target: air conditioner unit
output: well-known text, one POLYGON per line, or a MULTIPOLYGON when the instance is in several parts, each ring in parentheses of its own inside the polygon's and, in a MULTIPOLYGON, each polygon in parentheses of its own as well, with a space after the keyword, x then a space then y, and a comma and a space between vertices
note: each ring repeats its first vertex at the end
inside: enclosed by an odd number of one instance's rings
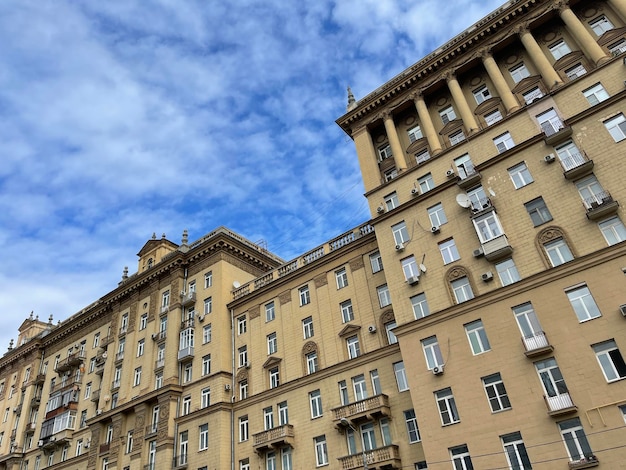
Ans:
POLYGON ((493 276, 492 272, 489 271, 482 274, 481 277, 484 282, 487 282, 493 280, 493 276))
POLYGON ((156 340, 158 339, 158 335, 157 333, 153 333, 151 336, 152 340, 156 340))
POLYGON ((452 169, 450 169, 446 171, 446 177, 451 178, 455 176, 456 176, 455 171, 452 169))
POLYGON ((549 154, 544 157, 544 161, 547 163, 553 163, 555 160, 555 155, 551 153, 552 154, 549 154))
POLYGON ((40 447, 44 446, 43 445, 43 440, 38 440, 37 446, 40 447))
POLYGON ((411 285, 413 285, 419 283, 419 276, 409 276, 411 277, 407 278, 407 283, 411 285))
POLYGON ((231 385, 229 384, 225 384, 224 388, 226 392, 227 391, 230 391, 231 389, 231 385))
POLYGON ((411 194, 414 195, 418 195, 419 193, 419 189, 414 187, 414 188, 411 189, 411 194))
POLYGON ((385 211, 384 206, 380 205, 382 206, 378 206, 377 211, 377 213, 381 214, 382 213, 385 211))
POLYGON ((483 256, 484 254, 483 248, 481 247, 479 248, 474 250, 473 252, 473 256, 477 258, 483 256))
POLYGON ((101 409, 97 409, 96 411, 96 415, 101 415, 103 412, 103 410, 101 409))
POLYGON ((434 234, 436 234, 440 232, 440 227, 438 226, 435 226, 431 227, 431 232, 434 234))
POLYGON ((369 333, 376 333, 377 329, 375 325, 371 325, 367 327, 369 328, 368 329, 369 333))
POLYGON ((619 307, 620 309, 621 314, 625 317, 626 317, 626 304, 624 304, 619 307))
POLYGON ((404 243, 400 243, 395 246, 396 251, 400 251, 404 250, 404 243))
POLYGON ((250 362, 246 362, 244 365, 244 366, 246 369, 250 369, 251 365, 250 362))
POLYGON ((205 321, 204 320, 204 315, 199 315, 198 317, 198 321, 201 322, 205 321))
POLYGON ((13 410, 14 414, 15 413, 18 411, 18 407, 14 407, 13 410))
POLYGON ((444 372, 444 366, 442 365, 438 366, 436 366, 432 369, 432 373, 435 375, 442 375, 444 372))

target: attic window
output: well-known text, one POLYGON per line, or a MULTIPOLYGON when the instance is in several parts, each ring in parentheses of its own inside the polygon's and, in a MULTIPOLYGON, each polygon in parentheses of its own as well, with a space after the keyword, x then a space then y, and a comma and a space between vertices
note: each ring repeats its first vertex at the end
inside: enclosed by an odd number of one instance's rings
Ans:
POLYGON ((153 258, 149 258, 147 264, 148 269, 150 269, 153 265, 153 258))

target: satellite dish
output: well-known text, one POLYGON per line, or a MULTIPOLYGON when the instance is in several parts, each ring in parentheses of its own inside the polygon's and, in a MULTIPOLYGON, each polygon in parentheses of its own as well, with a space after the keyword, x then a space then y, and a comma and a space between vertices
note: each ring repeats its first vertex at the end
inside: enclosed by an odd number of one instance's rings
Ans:
POLYGON ((465 193, 461 193, 456 196, 456 201, 461 207, 465 208, 469 208, 471 204, 471 200, 465 193))
POLYGON ((495 191, 490 187, 489 189, 488 187, 488 190, 489 194, 493 197, 497 196, 496 195, 495 191))
POLYGON ((427 269, 425 265, 422 262, 420 265, 419 263, 419 268, 421 271, 421 272, 425 273, 427 269))
POLYGON ((235 280, 233 283, 233 287, 236 289, 240 287, 240 283, 239 282, 235 280))

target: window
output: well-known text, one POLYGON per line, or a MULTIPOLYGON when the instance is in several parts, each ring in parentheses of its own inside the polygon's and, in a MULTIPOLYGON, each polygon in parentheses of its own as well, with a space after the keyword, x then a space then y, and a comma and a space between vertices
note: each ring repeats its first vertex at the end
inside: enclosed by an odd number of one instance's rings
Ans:
POLYGON ((425 193, 431 190, 435 187, 433 178, 431 173, 429 173, 417 179, 420 192, 421 194, 425 193))
POLYGON ((86 383, 84 396, 85 399, 89 399, 91 395, 92 383, 93 382, 86 383))
POLYGON ((265 456, 266 465, 265 466, 265 470, 276 470, 276 455, 274 451, 268 451, 265 456))
POLYGON ((370 379, 372 384, 373 394, 374 395, 378 395, 382 393, 381 384, 380 385, 380 380, 377 369, 375 369, 370 371, 370 379))
POLYGON ((310 295, 308 285, 302 287, 298 290, 299 292, 300 306, 303 306, 310 303, 310 295))
POLYGON ((380 307, 382 308, 391 304, 391 300, 389 290, 387 284, 377 287, 377 291, 379 302, 380 307))
POLYGON ((415 413, 413 409, 404 411, 404 415, 406 424, 409 443, 415 443, 421 440, 415 413))
POLYGON ((202 357, 202 375, 205 376, 210 374, 211 372, 211 354, 208 354, 202 357))
POLYGON ((399 245, 403 244, 409 241, 409 237, 407 228, 404 221, 394 225, 391 227, 395 242, 399 245))
POLYGON ((511 405, 503 382, 500 373, 496 373, 482 378, 483 385, 489 402, 490 407, 492 412, 496 412, 511 409, 511 405))
POLYGON ((548 47, 553 56, 555 60, 557 60, 571 52, 570 48, 565 41, 561 40, 548 47))
POLYGON ((335 275, 337 287, 337 289, 341 289, 347 286, 348 286, 348 280, 347 273, 345 268, 342 268, 336 271, 335 270, 335 275))
POLYGON ((577 167, 581 165, 586 161, 578 147, 571 141, 566 142, 566 143, 555 148, 557 154, 563 168, 567 171, 577 167))
POLYGON ((545 223, 552 220, 552 217, 542 197, 539 197, 529 202, 524 204, 527 211, 535 227, 536 227, 545 223))
POLYGON ((342 322, 345 323, 349 322, 354 320, 354 314, 352 305, 351 300, 346 300, 348 301, 345 301, 340 304, 340 308, 342 317, 342 322))
POLYGON ((352 378, 352 383, 355 397, 355 401, 360 401, 366 399, 368 396, 366 388, 365 376, 361 374, 352 378))
POLYGON ((211 388, 207 387, 201 390, 201 408, 206 408, 210 406, 210 389, 211 388))
POLYGON ((449 264, 461 258, 455 244, 454 239, 450 239, 445 241, 438 244, 440 252, 442 256, 444 264, 449 264))
POLYGON ((566 294, 580 322, 581 322, 602 316, 601 313, 596 304, 587 286, 583 285, 566 291, 566 294))
POLYGON ((323 415, 321 396, 320 390, 316 390, 309 393, 310 406, 311 412, 311 418, 313 419, 319 417, 323 415))
POLYGON ((619 142, 626 139, 626 119, 623 114, 618 114, 620 115, 603 122, 607 130, 616 142, 619 142))
POLYGON ((275 318, 275 305, 273 301, 266 304, 265 305, 265 321, 268 322, 273 321, 275 318))
POLYGON ((548 397, 555 397, 559 395, 567 394, 568 390, 560 370, 554 358, 550 358, 546 360, 537 362, 536 361, 535 366, 543 387, 544 391, 548 397))
POLYGON ((190 293, 192 293, 196 292, 196 284, 195 280, 191 281, 190 281, 188 285, 188 292, 190 293))
POLYGON ((376 251, 376 252, 370 255, 369 257, 372 270, 372 273, 376 273, 383 270, 383 268, 382 259, 379 251, 376 251))
POLYGON ((318 369, 318 360, 317 353, 318 352, 314 351, 307 354, 306 353, 305 359, 306 357, 307 373, 310 374, 316 372, 318 369))
POLYGON ((155 374, 155 390, 161 388, 163 385, 163 373, 161 372, 155 374))
POLYGON ((626 40, 622 39, 617 42, 609 45, 608 46, 609 52, 614 55, 618 55, 622 53, 626 52, 626 40))
POLYGON ((613 24, 606 18, 607 17, 603 15, 589 22, 591 28, 597 36, 600 36, 605 33, 605 32, 614 28, 613 24))
POLYGON ((410 142, 412 143, 419 139, 423 138, 423 135, 419 125, 416 126, 408 130, 407 132, 409 139, 410 142))
POLYGON ((145 313, 141 315, 140 319, 139 330, 143 330, 147 327, 148 319, 148 315, 149 314, 145 313))
POLYGON ((486 86, 485 84, 472 92, 477 103, 478 104, 480 104, 487 100, 491 98, 491 95, 489 90, 486 86))
POLYGON ((618 217, 613 217, 603 221, 598 224, 598 225, 607 242, 609 246, 616 244, 626 239, 626 228, 618 217))
POLYGON ((465 140, 465 136, 463 130, 459 130, 449 135, 450 145, 455 145, 465 140))
POLYGON ((281 451, 282 470, 293 470, 292 461, 292 451, 291 447, 282 447, 280 453, 281 451))
POLYGON ((583 90, 583 94, 588 101, 591 106, 593 106, 609 98, 609 95, 601 84, 598 83, 585 90, 583 90))
POLYGON ((189 395, 182 398, 182 406, 181 415, 188 415, 191 411, 191 396, 189 395))
POLYGON ((461 445, 453 448, 449 448, 449 450, 453 464, 455 470, 473 470, 473 466, 467 445, 461 445))
POLYGON ((439 227, 448 222, 442 205, 443 204, 439 203, 433 206, 432 206, 427 209, 432 228, 433 227, 439 227))
POLYGON ((93 346, 92 346, 95 350, 95 348, 99 347, 100 341, 100 333, 97 333, 94 335, 93 346))
POLYGON ((427 365, 427 369, 430 370, 434 369, 436 367, 441 367, 444 363, 442 355, 436 336, 432 336, 421 341, 422 346, 424 353, 427 365))
POLYGON ((267 345, 268 355, 273 354, 277 352, 277 340, 276 333, 274 332, 267 335, 267 345))
POLYGON ((163 292, 162 296, 161 309, 162 312, 166 312, 169 306, 170 294, 169 290, 164 292, 163 292))
POLYGON ((516 432, 501 436, 502 443, 510 470, 511 469, 517 469, 524 470, 532 468, 531 463, 529 458, 520 432, 516 432))
POLYGON ((542 97, 543 97, 543 93, 538 86, 532 88, 528 91, 521 94, 526 104, 530 104, 534 101, 542 97))
POLYGON ((552 241, 544 244, 544 248, 550 260, 552 267, 558 266, 572 260, 573 256, 569 248, 566 243, 561 237, 557 239, 552 241))
POLYGON ((515 145, 513 140, 509 132, 507 132, 493 139, 494 144, 499 153, 502 153, 507 150, 511 148, 515 145))
POLYGON ((183 383, 188 383, 192 381, 193 374, 192 363, 187 363, 189 364, 185 364, 183 371, 183 383))
POLYGON ((608 194, 605 192, 595 176, 591 175, 576 182, 576 186, 586 208, 589 209, 603 203, 608 194))
POLYGON ((534 181, 524 161, 508 169, 509 175, 514 185, 515 189, 518 189, 531 183, 534 181))
POLYGON ((571 461, 577 461, 593 455, 592 451, 583 429, 579 418, 572 418, 558 423, 561 434, 567 451, 571 461))
POLYGON ((449 122, 455 119, 456 119, 456 115, 452 106, 449 106, 439 111, 439 114, 441 118, 442 122, 444 126, 449 122))
MULTIPOLYGON (((387 212, 399 206, 399 202, 396 191, 384 197, 384 201, 387 212)), ((339 279, 338 281, 338 285, 339 287, 339 279)), ((347 278, 346 281, 347 283, 347 278)))
POLYGON ((512 78, 515 83, 519 83, 522 80, 530 75, 529 71, 523 63, 521 63, 509 69, 512 78))
POLYGON ((390 321, 392 322, 385 323, 384 325, 387 336, 388 344, 396 344, 398 341, 396 336, 392 331, 397 325, 395 321, 390 321))
POLYGON ((245 416, 239 417, 239 442, 243 442, 248 440, 249 438, 249 428, 248 417, 246 414, 245 416))
POLYGON ((208 424, 203 424, 199 426, 199 445, 198 450, 204 450, 208 449, 208 424))
POLYGON ((360 348, 359 343, 358 336, 353 336, 346 339, 346 342, 349 360, 358 357, 360 354, 360 348))
POLYGON ((418 165, 425 162, 430 159, 430 154, 428 148, 421 150, 415 154, 416 162, 418 165))
POLYGON ((501 282, 503 286, 511 284, 520 280, 521 279, 517 269, 512 259, 508 259, 503 261, 502 261, 495 264, 496 269, 501 282))
POLYGON ((264 420, 264 429, 267 430, 274 428, 274 420, 273 409, 270 405, 270 407, 268 407, 263 410, 264 420))
POLYGON ((247 366, 248 362, 247 346, 245 345, 238 349, 239 367, 242 367, 247 366))
POLYGON ((141 367, 139 367, 135 369, 134 374, 133 386, 137 386, 140 385, 141 379, 141 375, 142 371, 141 367))
POLYGON ((457 304, 467 301, 473 298, 474 296, 471 286, 467 277, 464 276, 452 281, 451 285, 457 304))
POLYGON ((384 178, 385 182, 388 182, 397 177, 398 173, 396 169, 394 168, 391 169, 384 172, 384 178))
POLYGON ((243 315, 239 317, 238 316, 237 321, 238 335, 240 335, 246 333, 247 329, 247 322, 246 315, 243 315))
POLYGON ((341 404, 343 406, 349 404, 348 392, 347 385, 345 380, 343 380, 338 382, 341 404))
POLYGON ((210 314, 212 311, 212 297, 209 297, 204 299, 204 309, 203 311, 205 315, 210 314))
POLYGON ((481 243, 485 243, 500 236, 504 233, 498 217, 495 211, 492 210, 472 219, 473 224, 481 243))
POLYGON ((137 357, 143 356, 145 348, 145 341, 146 340, 142 339, 138 341, 137 350, 137 357))
POLYGON ((485 115, 484 118, 487 125, 488 126, 490 126, 503 119, 503 117, 500 110, 496 110, 491 112, 485 115))
POLYGON ((279 374, 279 370, 278 366, 273 368, 269 369, 269 387, 270 389, 278 387, 280 384, 279 374))
POLYGON ((203 344, 206 344, 211 342, 212 332, 212 327, 210 323, 203 326, 203 334, 202 338, 203 344))
POLYGON ((392 150, 389 144, 385 144, 384 146, 378 148, 379 160, 380 161, 384 160, 388 158, 392 157, 392 150))
POLYGON ((435 392, 435 396, 441 420, 443 426, 456 423, 460 421, 455 402, 451 389, 452 388, 447 388, 440 391, 435 392))
POLYGON ((477 355, 491 350, 490 345, 483 324, 481 320, 477 320, 464 325, 465 329, 473 354, 477 355))
POLYGON ((403 272, 404 272, 405 280, 407 280, 412 277, 419 277, 420 273, 419 269, 416 262, 415 258, 412 254, 411 256, 402 260, 401 261, 403 272))
POLYGON ((622 405, 618 407, 626 424, 626 405, 622 405))
POLYGON ((587 72, 584 66, 580 63, 579 63, 565 70, 565 75, 571 80, 573 80, 586 74, 587 72))
POLYGON ((239 399, 242 400, 247 398, 248 396, 248 383, 247 379, 242 379, 244 380, 239 381, 239 399))
POLYGON ((415 319, 422 318, 430 314, 429 308, 424 292, 414 296, 410 298, 411 303, 415 319))
POLYGON ((399 392, 407 391, 409 388, 405 368, 403 361, 399 361, 401 362, 394 363, 393 366, 397 384, 399 392))
POLYGON ((309 316, 302 320, 303 336, 305 340, 314 336, 314 328, 313 321, 311 316, 309 316))
POLYGON ((247 457, 246 459, 240 460, 239 463, 239 470, 250 470, 250 467, 249 460, 247 457))
POLYGON ((610 382, 624 378, 626 378, 626 364, 614 340, 610 340, 592 346, 607 381, 610 382))
POLYGON ((316 459, 316 466, 318 467, 329 464, 328 458, 327 443, 324 435, 313 438, 314 442, 316 459))
POLYGON ((285 425, 289 423, 288 412, 288 405, 287 401, 283 401, 283 402, 278 403, 277 407, 278 415, 279 426, 281 426, 285 425))

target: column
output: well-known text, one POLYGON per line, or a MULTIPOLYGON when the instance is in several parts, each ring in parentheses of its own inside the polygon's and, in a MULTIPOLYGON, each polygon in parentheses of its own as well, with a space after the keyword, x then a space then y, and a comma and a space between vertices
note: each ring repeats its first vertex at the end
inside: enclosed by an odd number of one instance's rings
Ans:
POLYGON ((366 125, 352 131, 352 135, 355 145, 366 193, 372 190, 380 185, 380 171, 378 164, 376 152, 369 132, 366 125))
POLYGON ((626 0, 607 0, 609 4, 615 11, 619 13, 624 21, 626 21, 626 0))
POLYGON ((415 94, 417 95, 412 96, 417 110, 421 128, 427 140, 430 150, 431 155, 436 155, 442 151, 441 143, 435 129, 426 105, 422 93, 415 94))
POLYGON ((596 64, 609 59, 602 48, 598 45, 594 38, 574 13, 568 6, 564 5, 560 8, 559 14, 568 29, 579 43, 588 57, 596 64))
POLYGON ((457 108, 458 109, 465 127, 469 134, 479 129, 477 122, 470 108, 458 82, 454 74, 449 72, 446 77, 447 84, 457 108))
POLYGON ((548 89, 552 89, 556 84, 562 84, 562 81, 548 60, 538 44, 532 35, 526 27, 522 26, 517 30, 524 47, 537 67, 548 89))
POLYGON ((399 172, 406 169, 407 167, 405 155, 400 142, 392 115, 387 111, 383 113, 383 120, 389 142, 393 155, 396 164, 396 168, 399 172))
POLYGON ((509 88, 503 75, 492 55, 490 51, 485 50, 481 55, 483 64, 499 95, 508 113, 518 110, 520 106, 514 95, 509 88))

